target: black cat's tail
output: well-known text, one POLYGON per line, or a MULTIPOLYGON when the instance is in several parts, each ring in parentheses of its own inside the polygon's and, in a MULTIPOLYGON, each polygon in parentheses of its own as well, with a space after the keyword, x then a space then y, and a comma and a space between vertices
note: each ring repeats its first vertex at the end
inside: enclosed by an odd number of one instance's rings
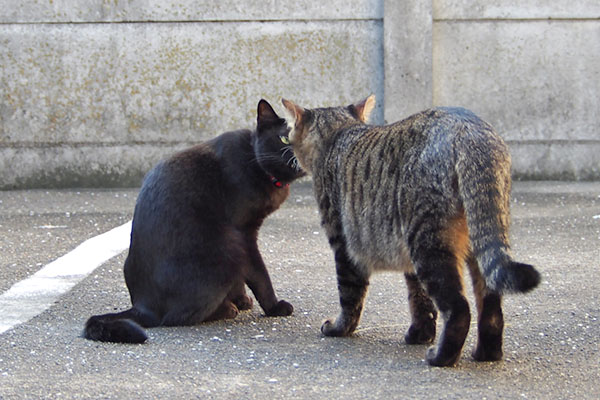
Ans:
POLYGON ((123 312, 92 316, 87 321, 84 328, 83 335, 86 339, 104 342, 127 343, 137 344, 145 342, 148 338, 142 326, 157 326, 150 321, 151 317, 143 314, 135 308, 132 308, 123 312))
POLYGON ((510 169, 510 158, 508 150, 500 137, 489 131, 485 132, 487 125, 482 132, 472 132, 462 137, 462 145, 471 150, 458 155, 456 170, 458 177, 458 190, 464 207, 472 253, 476 258, 488 289, 498 293, 525 293, 535 288, 540 282, 541 278, 539 273, 532 265, 515 262, 511 255, 508 235, 509 221, 509 209, 511 182, 510 169))

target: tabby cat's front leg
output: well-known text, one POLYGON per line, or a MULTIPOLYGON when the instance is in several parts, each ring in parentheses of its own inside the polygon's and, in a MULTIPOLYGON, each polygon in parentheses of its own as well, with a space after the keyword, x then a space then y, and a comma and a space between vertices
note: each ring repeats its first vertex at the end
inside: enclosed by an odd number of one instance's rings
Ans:
POLYGON ((346 336, 351 334, 357 326, 362 312, 363 305, 369 282, 368 277, 357 265, 350 260, 344 247, 339 247, 335 252, 336 268, 341 309, 341 312, 335 321, 328 320, 324 322, 321 328, 322 333, 327 336, 346 336))

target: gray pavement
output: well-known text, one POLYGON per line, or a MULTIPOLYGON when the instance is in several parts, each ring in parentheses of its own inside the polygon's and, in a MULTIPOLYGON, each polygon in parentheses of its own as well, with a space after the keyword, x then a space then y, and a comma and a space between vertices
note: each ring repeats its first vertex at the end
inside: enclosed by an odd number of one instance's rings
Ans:
MULTIPOLYGON (((517 182, 513 191, 512 246, 517 259, 537 266, 544 276, 541 286, 531 294, 505 298, 505 360, 497 363, 475 363, 469 355, 475 344, 475 324, 471 329, 459 366, 445 369, 429 367, 424 360, 425 346, 407 346, 402 339, 409 322, 403 276, 389 273, 374 276, 358 332, 350 338, 322 338, 319 329, 323 318, 338 315, 338 303, 333 259, 321 229, 309 182, 295 184, 288 202, 266 222, 260 234, 261 247, 278 296, 294 304, 294 315, 284 318, 266 318, 258 306, 232 320, 181 328, 158 328, 148 330, 150 341, 143 345, 121 345, 90 342, 79 337, 84 321, 91 315, 129 307, 129 297, 121 274, 125 252, 105 263, 39 316, 0 335, 0 399, 59 398, 71 399, 90 398, 138 399, 169 398, 311 398, 323 397, 359 399, 365 398, 492 399, 500 398, 559 399, 600 399, 600 300, 600 183, 517 182)), ((0 192, 0 289, 1 293, 88 238, 122 224, 131 218, 137 190, 80 190, 0 192)))

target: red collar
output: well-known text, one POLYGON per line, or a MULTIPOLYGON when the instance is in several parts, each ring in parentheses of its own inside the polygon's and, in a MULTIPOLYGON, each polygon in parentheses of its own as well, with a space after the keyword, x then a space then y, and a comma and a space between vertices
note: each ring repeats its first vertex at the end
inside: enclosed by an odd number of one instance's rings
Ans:
POLYGON ((270 180, 271 182, 275 187, 280 188, 289 187, 289 183, 283 184, 285 183, 283 183, 273 176, 270 176, 270 180))

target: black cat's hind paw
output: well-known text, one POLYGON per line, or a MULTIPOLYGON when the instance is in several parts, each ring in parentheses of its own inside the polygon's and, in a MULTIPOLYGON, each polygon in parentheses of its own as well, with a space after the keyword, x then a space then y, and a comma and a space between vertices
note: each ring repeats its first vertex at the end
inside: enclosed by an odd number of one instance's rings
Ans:
POLYGON ((289 303, 283 300, 280 300, 275 306, 268 310, 266 310, 266 315, 269 316, 288 316, 292 314, 293 312, 293 306, 289 303))
POLYGON ((212 314, 205 318, 202 322, 206 322, 227 319, 232 319, 236 318, 239 313, 237 306, 232 302, 228 301, 224 301, 212 314))
POLYGON ((244 311, 252 309, 253 305, 253 300, 249 296, 244 294, 236 298, 233 302, 237 307, 239 311, 244 311))

